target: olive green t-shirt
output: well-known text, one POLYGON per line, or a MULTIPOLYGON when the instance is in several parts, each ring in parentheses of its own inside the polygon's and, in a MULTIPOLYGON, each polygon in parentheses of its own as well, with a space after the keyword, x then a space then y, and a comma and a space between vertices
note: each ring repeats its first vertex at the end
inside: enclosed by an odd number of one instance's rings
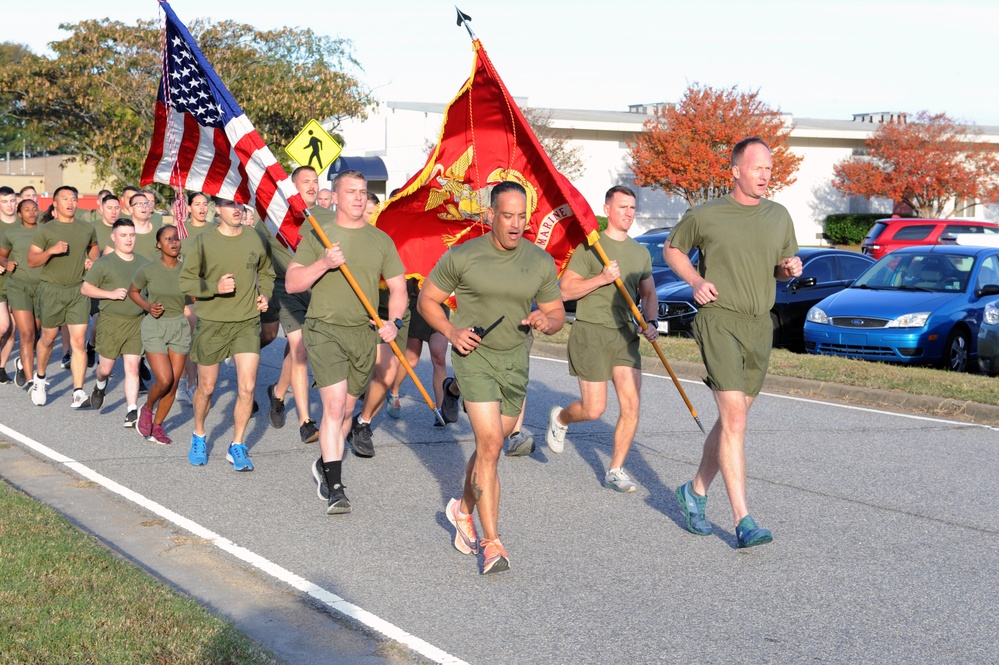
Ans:
POLYGON ((217 228, 216 224, 207 221, 202 225, 198 226, 194 224, 190 216, 185 223, 185 228, 188 235, 181 240, 181 255, 185 256, 193 244, 196 237, 207 231, 217 228))
POLYGON ((163 224, 152 222, 152 229, 149 233, 143 234, 136 232, 135 243, 133 249, 134 254, 142 257, 148 261, 158 260, 160 257, 160 252, 156 247, 156 233, 163 224))
POLYGON ((765 316, 775 303, 776 283, 773 270, 781 259, 794 256, 798 250, 792 219, 786 209, 779 204, 763 199, 756 206, 746 206, 735 201, 730 194, 688 210, 669 236, 670 245, 685 253, 696 246, 700 249, 699 274, 718 290, 717 299, 702 308, 719 308, 754 317, 765 316))
MULTIPOLYGON (((321 225, 332 244, 339 243, 347 266, 361 290, 373 307, 377 306, 379 280, 381 276, 390 279, 404 273, 404 268, 395 245, 389 236, 379 229, 367 224, 360 228, 347 229, 334 222, 321 225)), ((370 317, 341 271, 337 269, 328 271, 314 283, 307 318, 317 319, 335 325, 350 327, 367 324, 370 317)), ((324 256, 325 247, 314 230, 310 228, 304 235, 293 258, 295 263, 305 266, 312 264, 324 256)))
POLYGON ((37 284, 41 278, 41 268, 31 268, 28 264, 28 252, 33 241, 35 227, 28 228, 18 224, 8 227, 0 239, 0 247, 8 251, 8 261, 14 260, 17 264, 14 271, 5 273, 8 277, 8 284, 22 286, 37 284))
MULTIPOLYGON (((611 283, 598 288, 579 299, 576 308, 576 320, 614 329, 632 325, 633 316, 630 306, 615 284, 611 283)), ((651 276, 651 255, 646 248, 630 237, 619 241, 608 237, 605 233, 601 233, 598 241, 609 259, 617 262, 625 288, 635 302, 639 301, 639 283, 651 276)), ((587 280, 599 274, 605 267, 595 248, 584 242, 575 249, 566 268, 587 280)))
MULTIPOLYGON (((0 276, 0 302, 6 301, 6 286, 10 271, 4 271, 0 276)), ((0 221, 0 237, 5 235, 7 229, 12 229, 20 227, 20 222, 16 221, 9 224, 0 221)))
POLYGON ((113 246, 111 238, 112 227, 105 224, 103 218, 93 223, 98 241, 99 251, 102 255, 108 246, 113 246))
POLYGON ((198 318, 220 322, 236 322, 248 320, 260 315, 256 302, 258 293, 270 299, 273 291, 274 275, 269 255, 267 239, 253 227, 244 226, 237 236, 225 236, 216 225, 212 230, 198 235, 189 252, 185 255, 180 277, 180 285, 183 292, 195 298, 195 312, 198 318), (225 274, 232 274, 235 282, 235 292, 227 294, 218 294, 218 283, 225 274))
MULTIPOLYGON (((109 291, 121 288, 128 289, 137 270, 147 263, 145 259, 134 254, 131 261, 124 260, 117 253, 113 252, 99 258, 93 265, 84 278, 86 282, 98 288, 109 291)), ((145 313, 136 303, 126 296, 124 300, 100 299, 99 304, 100 312, 122 317, 138 317, 145 313)))
POLYGON ((42 268, 41 281, 61 286, 79 285, 83 282, 84 269, 89 247, 97 243, 96 231, 91 223, 78 220, 68 223, 53 220, 47 223, 37 226, 31 244, 45 251, 60 241, 66 241, 69 245, 67 254, 52 256, 42 268))
POLYGON ((145 292, 145 298, 150 304, 159 303, 164 307, 164 311, 160 318, 168 318, 182 315, 187 299, 180 286, 180 276, 183 265, 182 260, 175 268, 167 268, 160 259, 145 264, 138 269, 132 279, 132 284, 140 290, 145 292))
POLYGON ((454 291, 458 309, 450 321, 458 328, 477 326, 487 328, 503 315, 503 321, 483 339, 481 346, 502 352, 523 344, 529 328, 521 325, 521 321, 529 316, 533 302, 546 303, 561 300, 554 260, 545 251, 528 241, 522 239, 515 250, 501 250, 494 245, 488 234, 471 240, 451 249, 444 254, 428 277, 436 287, 448 293, 454 291))
MULTIPOLYGON (((263 220, 257 217, 254 226, 267 237, 271 250, 271 258, 277 280, 284 281, 288 265, 293 260, 294 252, 286 247, 272 234, 263 220)), ((329 211, 318 207, 311 212, 321 226, 335 223, 335 215, 329 211)), ((303 233, 311 229, 311 223, 306 220, 299 230, 299 244, 303 233)))

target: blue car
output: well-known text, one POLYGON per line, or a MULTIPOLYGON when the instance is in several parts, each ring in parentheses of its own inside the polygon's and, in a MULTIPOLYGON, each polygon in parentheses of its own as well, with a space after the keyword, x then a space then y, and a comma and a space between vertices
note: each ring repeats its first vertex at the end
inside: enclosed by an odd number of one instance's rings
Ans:
POLYGON ((976 359, 979 334, 986 306, 999 300, 999 248, 937 245, 901 248, 885 256, 872 266, 848 288, 823 300, 809 310, 804 328, 805 348, 810 353, 835 355, 877 361, 916 364, 934 364, 953 371, 966 371, 976 359))
MULTIPOLYGON (((859 253, 829 248, 802 248, 797 255, 802 260, 802 276, 787 282, 777 282, 775 303, 770 313, 773 331, 773 345, 801 351, 803 347, 802 331, 806 315, 810 308, 828 296, 838 292, 847 286, 874 263, 874 259, 859 253)), ((682 335, 690 335, 694 318, 698 308, 694 301, 691 287, 680 280, 657 288, 659 303, 659 331, 682 335)))

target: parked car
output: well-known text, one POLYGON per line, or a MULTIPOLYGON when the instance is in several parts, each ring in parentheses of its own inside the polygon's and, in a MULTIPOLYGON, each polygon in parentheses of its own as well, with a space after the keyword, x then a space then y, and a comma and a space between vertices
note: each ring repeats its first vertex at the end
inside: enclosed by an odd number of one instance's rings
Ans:
POLYGON ((950 234, 999 234, 999 224, 972 220, 903 218, 878 219, 862 242, 862 252, 871 256, 876 260, 901 247, 920 245, 934 245, 940 243, 943 236, 950 234))
MULTIPOLYGON (((771 314, 775 346, 788 347, 797 350, 803 350, 802 332, 806 314, 811 307, 826 297, 843 289, 875 262, 870 257, 850 251, 822 248, 803 248, 797 255, 803 263, 802 275, 798 278, 785 282, 778 281, 775 301, 771 314)), ((692 323, 698 308, 694 301, 691 287, 684 282, 678 282, 658 290, 659 304, 660 331, 684 335, 691 334, 692 323)))
POLYGON ((949 245, 897 249, 874 264, 849 287, 825 299, 809 310, 804 328, 805 348, 810 353, 836 355, 878 361, 917 364, 935 364, 954 371, 964 371, 977 359, 979 334, 986 306, 999 300, 999 248, 949 245))
POLYGON ((985 305, 982 322, 978 334, 978 362, 980 370, 984 373, 993 376, 999 374, 999 303, 990 302, 985 305))

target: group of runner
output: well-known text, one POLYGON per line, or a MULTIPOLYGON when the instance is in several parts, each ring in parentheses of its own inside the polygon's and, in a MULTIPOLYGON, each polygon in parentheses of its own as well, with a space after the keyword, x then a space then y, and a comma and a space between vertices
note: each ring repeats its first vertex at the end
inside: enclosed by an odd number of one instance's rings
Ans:
MULTIPOLYGON (((552 453, 562 453, 570 424, 600 418, 607 405, 607 382, 613 383, 620 407, 604 487, 629 494, 637 488, 623 467, 639 423, 641 375, 640 336, 655 342, 657 304, 649 253, 629 236, 637 199, 628 187, 612 187, 605 196, 606 228, 599 236, 608 264, 586 243, 576 248, 560 280, 551 256, 522 238, 530 215, 526 190, 514 181, 493 186, 485 219, 490 232, 447 251, 423 283, 409 282, 392 238, 368 222, 378 203, 358 171, 339 173, 330 194, 333 211, 319 204, 318 176, 311 167, 299 167, 291 178, 320 227, 303 226, 296 252, 288 251, 241 203, 215 198, 215 223, 208 222, 209 198, 190 193, 183 227, 151 223, 152 200, 141 192, 128 192, 127 203, 108 193, 94 225, 77 218, 75 189, 63 186, 54 192, 51 223, 38 224, 38 206, 27 196, 17 203, 14 223, 4 218, 6 189, 0 188, 0 221, 11 224, 0 240, 0 265, 7 279, 2 320, 11 316, 22 341, 14 382, 30 389, 33 404, 46 405, 47 365, 60 327, 67 326, 73 382, 71 408, 102 408, 115 359, 124 358, 125 424, 158 444, 171 442, 162 426, 176 396, 193 404, 194 426, 188 460, 193 466, 209 463, 206 423, 222 362, 232 363, 237 377, 233 436, 225 457, 237 472, 254 469, 244 437, 253 410, 260 351, 283 327, 287 341, 280 379, 266 389, 271 426, 284 427, 286 392, 295 399, 302 442, 319 441, 320 455, 310 467, 318 496, 326 502, 328 515, 351 512, 341 466, 347 442, 360 457, 374 456, 370 421, 385 406, 390 417, 400 417, 399 387, 407 374, 387 344, 405 339, 406 361, 415 367, 424 343, 429 343, 434 367, 433 391, 445 422, 456 422, 462 402, 475 436, 475 450, 467 462, 462 495, 449 501, 444 512, 455 530, 453 546, 464 554, 483 552, 483 574, 508 569, 509 557, 499 538, 499 455, 524 456, 534 451, 533 436, 523 428, 532 330, 552 335, 565 325, 564 298, 578 301, 568 345, 569 372, 579 380, 580 400, 551 409, 545 440, 552 453), (95 301, 96 382, 89 395, 82 386, 88 364, 87 330, 95 301), (139 407, 140 358, 144 352, 156 381, 139 407), (364 298, 379 305, 380 327, 369 315, 340 267, 346 264, 364 298), (318 426, 309 416, 309 366, 322 403, 318 426), (639 329, 618 284, 650 315, 647 328, 639 329), (451 344, 453 377, 446 374, 445 351, 451 344), (453 293, 458 305, 453 315, 444 303, 453 293), (477 510, 483 537, 479 538, 471 515, 477 510)), ((710 317, 696 331, 721 416, 708 436, 699 474, 675 491, 690 532, 705 536, 712 530, 704 514, 708 486, 720 469, 733 506, 739 547, 769 543, 770 532, 757 526, 746 509, 743 441, 746 413, 761 385, 770 343, 759 324, 773 300, 773 277, 787 280, 801 273, 791 224, 785 209, 762 199, 770 174, 770 150, 758 138, 738 145, 731 156, 735 190, 718 203, 692 209, 681 219, 664 253, 710 317), (753 241, 755 263, 732 257, 694 267, 684 260, 691 246, 712 257, 741 252, 753 241), (743 246, 732 246, 733 229, 741 230, 743 246)))

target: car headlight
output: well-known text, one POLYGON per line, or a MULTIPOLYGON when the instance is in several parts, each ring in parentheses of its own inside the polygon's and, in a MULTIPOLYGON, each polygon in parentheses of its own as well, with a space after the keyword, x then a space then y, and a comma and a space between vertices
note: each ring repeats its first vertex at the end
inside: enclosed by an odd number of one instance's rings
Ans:
POLYGON ((990 302, 985 305, 983 319, 984 323, 991 325, 999 325, 999 307, 994 303, 990 302))
POLYGON ((829 324, 829 319, 825 312, 816 306, 809 309, 806 317, 807 321, 820 324, 829 324))
POLYGON ((925 326, 931 313, 929 312, 921 312, 902 315, 887 323, 886 327, 891 328, 920 328, 925 326))

